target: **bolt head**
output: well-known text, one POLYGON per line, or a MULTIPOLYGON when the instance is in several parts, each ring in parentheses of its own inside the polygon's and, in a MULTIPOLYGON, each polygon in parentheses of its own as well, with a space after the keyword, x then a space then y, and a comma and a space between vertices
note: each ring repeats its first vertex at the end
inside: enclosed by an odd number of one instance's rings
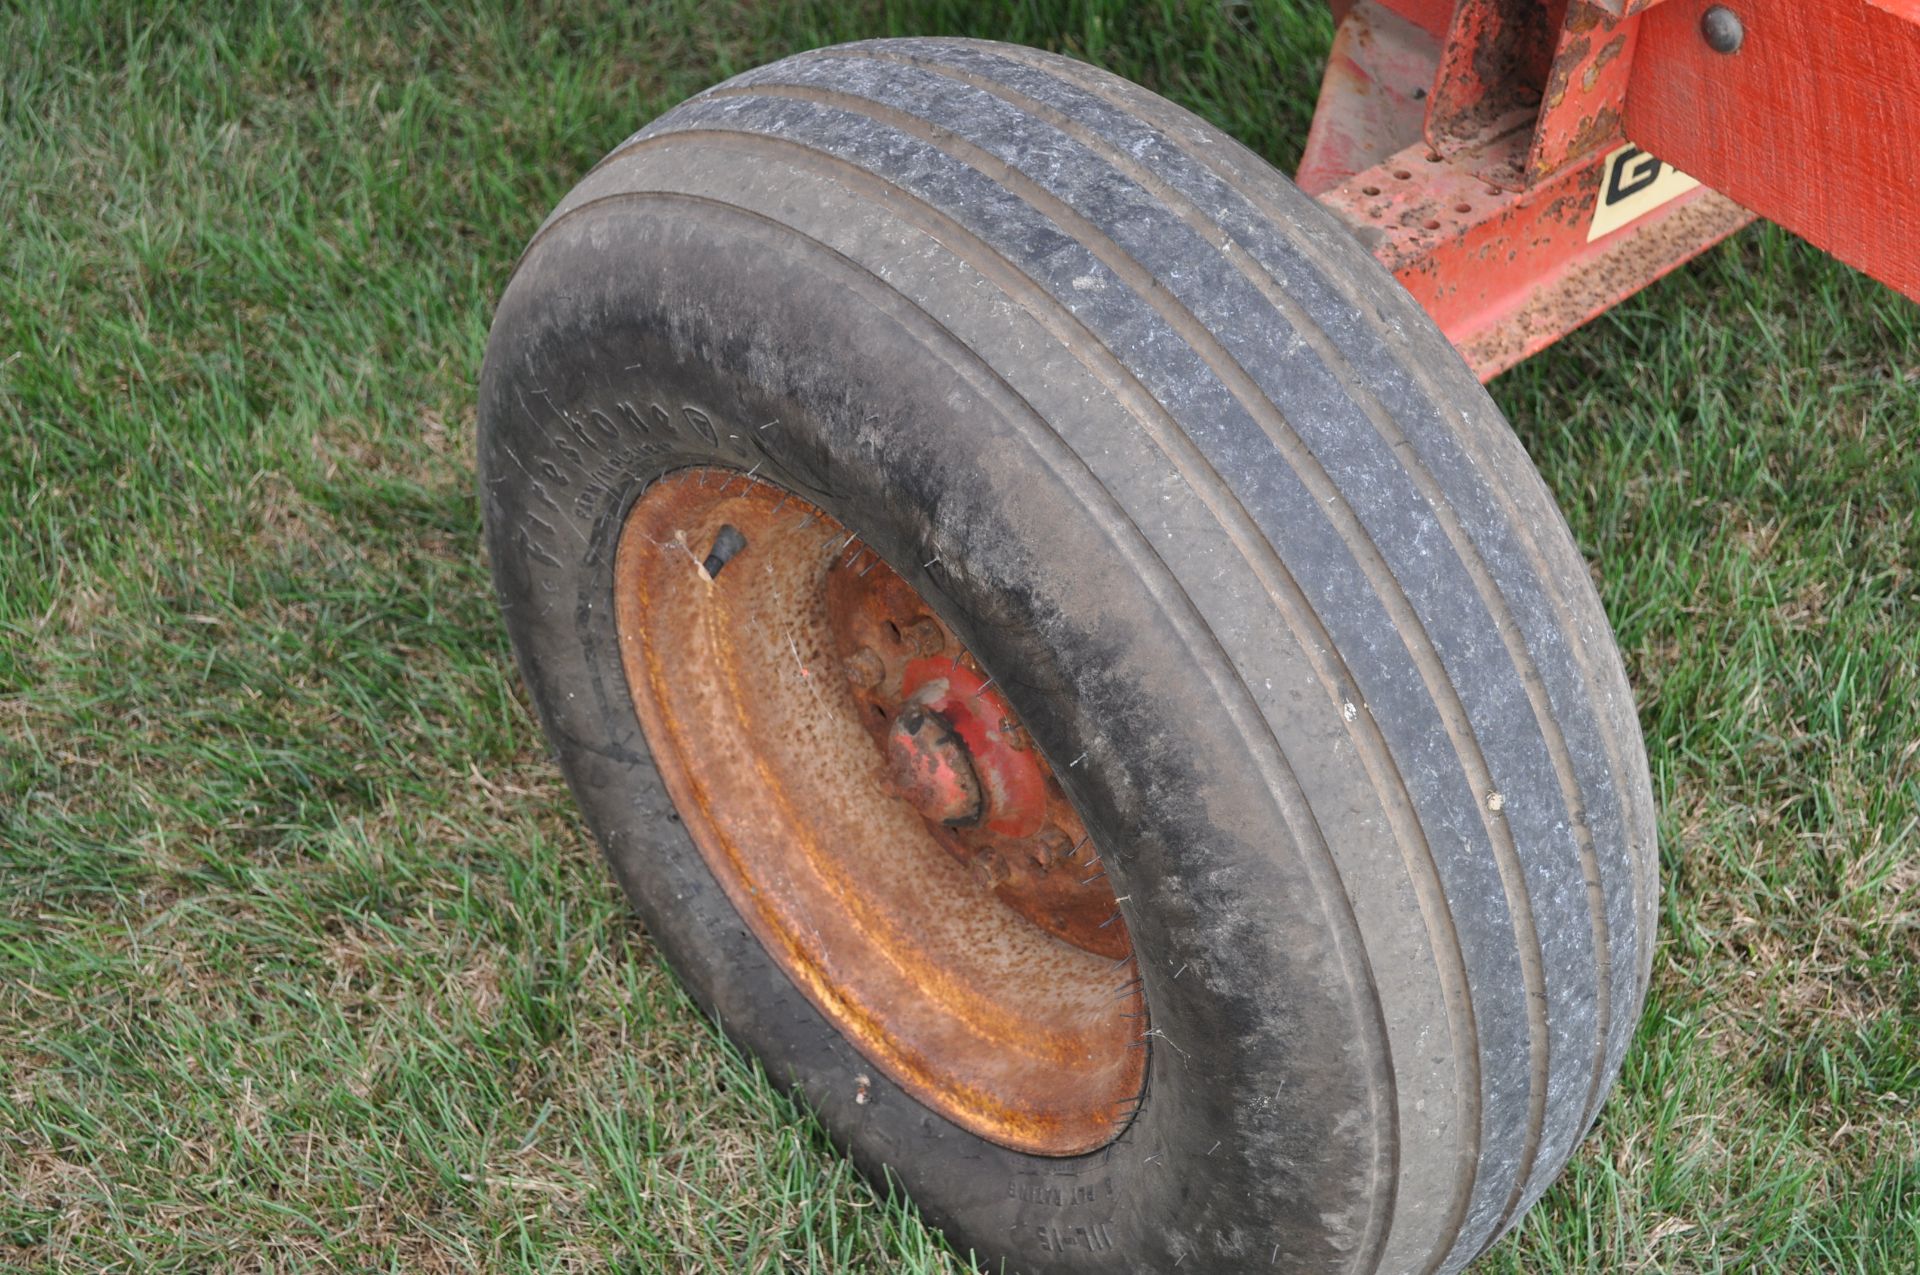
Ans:
POLYGON ((1743 20, 1731 9, 1720 4, 1707 9, 1702 18, 1701 28, 1704 39, 1710 48, 1719 54, 1728 55, 1738 52, 1744 42, 1745 34, 1743 20))
POLYGON ((1048 826, 1032 839, 1032 857, 1036 866, 1042 873, 1067 861, 1073 850, 1073 841, 1061 828, 1048 826))
POLYGON ((1010 869, 1004 859, 994 850, 984 850, 974 857, 971 865, 975 876, 982 886, 991 889, 1004 883, 1010 878, 1010 869))
POLYGON ((862 648, 845 661, 844 668, 849 681, 861 689, 872 689, 878 686, 885 674, 885 665, 878 653, 869 648, 862 648))
POLYGON ((903 635, 921 657, 930 657, 942 651, 947 643, 943 627, 930 616, 924 616, 910 624, 903 630, 903 635))

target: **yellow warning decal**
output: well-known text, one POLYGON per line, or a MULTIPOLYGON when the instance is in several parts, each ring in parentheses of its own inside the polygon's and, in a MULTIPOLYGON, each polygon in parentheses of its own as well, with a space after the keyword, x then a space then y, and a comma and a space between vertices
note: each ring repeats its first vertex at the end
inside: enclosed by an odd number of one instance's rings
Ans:
POLYGON ((1604 164, 1602 186, 1588 238, 1590 242, 1621 228, 1699 186, 1698 181, 1628 143, 1610 154, 1604 164))

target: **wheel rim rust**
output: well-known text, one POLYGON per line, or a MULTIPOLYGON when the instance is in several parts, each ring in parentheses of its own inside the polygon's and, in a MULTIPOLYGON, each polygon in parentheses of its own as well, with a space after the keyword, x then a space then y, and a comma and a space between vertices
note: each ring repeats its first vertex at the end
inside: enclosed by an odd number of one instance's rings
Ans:
POLYGON ((751 931, 799 989, 880 1070, 947 1119, 1003 1146, 1035 1154, 1076 1155, 1104 1146, 1125 1126, 1144 1088, 1146 1014, 1126 926, 1090 836, 996 683, 900 575, 845 527, 800 497, 734 470, 698 467, 662 477, 629 511, 616 555, 614 599, 623 670, 662 779, 700 852, 751 931))

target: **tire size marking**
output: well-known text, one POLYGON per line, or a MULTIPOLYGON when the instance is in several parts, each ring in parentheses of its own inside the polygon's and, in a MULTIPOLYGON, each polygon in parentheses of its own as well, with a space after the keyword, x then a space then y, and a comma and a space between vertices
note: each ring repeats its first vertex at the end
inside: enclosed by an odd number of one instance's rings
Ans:
POLYGON ((1602 185, 1587 239, 1592 242, 1643 217, 1700 185, 1699 181, 1629 144, 1611 153, 1602 166, 1602 185))
POLYGON ((1111 1252, 1116 1246, 1107 1225, 1097 1224, 1077 1225, 1068 1227, 1042 1226, 1035 1228, 1042 1252, 1067 1252, 1077 1248, 1092 1252, 1111 1252))
POLYGON ((544 432, 548 453, 565 458, 575 472, 566 475, 550 458, 540 462, 542 475, 564 488, 581 483, 571 502, 571 514, 584 521, 593 517, 604 501, 618 492, 624 479, 653 459, 675 451, 674 442, 692 442, 716 447, 722 430, 708 411, 691 404, 681 405, 676 413, 658 401, 621 399, 607 411, 595 406, 584 411, 555 408, 558 428, 544 432))
POLYGON ((1015 1179, 1009 1183, 1008 1198, 1027 1203, 1035 1203, 1059 1207, 1096 1204, 1113 1198, 1115 1193, 1110 1183, 1102 1184, 1076 1183, 1064 1186, 1052 1183, 1026 1181, 1015 1179))
POLYGON ((603 502, 618 490, 623 480, 649 460, 673 451, 669 445, 657 442, 642 441, 628 445, 610 455, 582 474, 585 484, 573 500, 573 512, 576 518, 587 520, 592 518, 603 502))

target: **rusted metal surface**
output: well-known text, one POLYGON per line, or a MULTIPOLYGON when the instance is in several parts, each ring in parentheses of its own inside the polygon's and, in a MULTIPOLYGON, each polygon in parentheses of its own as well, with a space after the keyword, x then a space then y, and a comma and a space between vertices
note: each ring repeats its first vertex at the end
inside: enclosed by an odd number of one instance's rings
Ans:
POLYGON ((1628 97, 1626 133, 1635 143, 1911 297, 1920 299, 1920 75, 1920 0, 1720 0, 1744 29, 1734 52, 1716 52, 1703 28, 1708 0, 1670 0, 1645 16, 1628 97))
POLYGON ((1466 166, 1492 185, 1517 191, 1623 140, 1622 117, 1639 23, 1584 0, 1469 0, 1453 10, 1436 35, 1394 0, 1356 0, 1339 21, 1299 177, 1302 188, 1317 193, 1425 137, 1432 151, 1466 166), (1513 131, 1534 131, 1522 163, 1517 163, 1514 148, 1495 144, 1513 131))
POLYGON ((615 615, 628 687, 663 780, 700 852, 749 928, 800 990, 880 1069, 944 1117, 1002 1145, 1038 1154, 1077 1155, 1105 1145, 1122 1129, 1144 1086, 1146 1017, 1125 923, 1084 828, 998 688, 907 583, 852 533, 798 497, 731 470, 691 469, 660 480, 636 502, 623 529, 615 564, 615 615), (902 754, 948 766, 950 784, 921 790, 899 775, 902 754))
POLYGON ((1698 189, 1646 208, 1609 202, 1610 220, 1595 223, 1609 158, 1624 145, 1623 119, 1644 17, 1619 15, 1589 0, 1465 0, 1452 11, 1443 39, 1428 43, 1398 0, 1358 0, 1342 23, 1323 91, 1303 169, 1302 184, 1331 208, 1422 303, 1483 379, 1490 378, 1605 310, 1745 224, 1751 216, 1722 197, 1698 189), (1423 77, 1431 78, 1418 139, 1406 135, 1415 98, 1404 86, 1423 77), (1402 139, 1398 150, 1381 150, 1388 139, 1402 139))
MULTIPOLYGON (((956 742, 970 759, 984 796, 978 818, 965 824, 1013 841, 1037 835, 1050 816, 1048 782, 1038 754, 1028 747, 1009 706, 974 668, 936 655, 907 663, 897 685, 906 702, 902 712, 923 707, 939 715, 954 731, 956 742)), ((884 685, 876 693, 887 693, 884 685)))
POLYGON ((964 745, 948 720, 940 713, 911 703, 893 718, 886 743, 893 785, 924 818, 950 827, 969 826, 979 822, 983 807, 981 787, 964 745))
MULTIPOLYGON (((871 686, 857 687, 858 718, 883 750, 895 751, 896 723, 911 710, 930 711, 953 733, 981 796, 976 818, 929 817, 928 834, 958 862, 968 865, 1005 905, 1046 932, 1081 949, 1118 961, 1130 951, 1124 924, 1115 920, 1115 900, 1081 821, 998 688, 904 580, 870 554, 851 569, 830 573, 826 584, 829 621, 839 648, 876 652, 884 672, 871 686)), ((929 774, 929 782, 904 791, 925 812, 957 808, 964 783, 929 774)))
POLYGON ((1316 195, 1420 140, 1440 45, 1433 33, 1376 0, 1357 0, 1337 28, 1323 80, 1319 99, 1296 180, 1304 190, 1316 195))
POLYGON ((1459 122, 1469 116, 1498 117, 1517 106, 1538 105, 1555 47, 1555 34, 1562 24, 1569 0, 1460 0, 1443 43, 1427 119, 1430 143, 1436 133, 1478 135, 1482 129, 1459 122))
POLYGON ((1640 24, 1639 18, 1619 19, 1595 4, 1575 0, 1568 7, 1542 97, 1526 165, 1527 183, 1538 184, 1584 159, 1613 149, 1624 139, 1623 122, 1625 100, 1640 24))
MULTIPOLYGON (((1428 311, 1484 381, 1511 367, 1746 224, 1752 215, 1706 188, 1695 190, 1610 234, 1588 241, 1600 193, 1604 155, 1521 192, 1500 191, 1483 184, 1476 173, 1445 161, 1429 162, 1424 148, 1414 147, 1322 194, 1321 202, 1336 212, 1428 311)), ((1528 140, 1517 134, 1508 143, 1518 148, 1528 140)))
POLYGON ((1563 23, 1567 0, 1461 0, 1443 44, 1423 130, 1430 150, 1468 169, 1479 180, 1502 189, 1517 190, 1525 185, 1524 155, 1516 162, 1512 149, 1492 143, 1534 124, 1555 51, 1555 34, 1563 23))
MULTIPOLYGON (((1546 273, 1528 278, 1525 284, 1493 297, 1466 322, 1459 324, 1453 337, 1464 358, 1484 380, 1524 360, 1750 223, 1753 215, 1710 189, 1702 188, 1651 214, 1631 229, 1592 245, 1573 241, 1583 233, 1578 220, 1567 227, 1573 234, 1559 240, 1561 251, 1546 273)), ((1487 245, 1461 244, 1461 269, 1472 270, 1476 258, 1485 259, 1487 245)), ((1449 268, 1443 260, 1433 262, 1436 277, 1449 268)))

